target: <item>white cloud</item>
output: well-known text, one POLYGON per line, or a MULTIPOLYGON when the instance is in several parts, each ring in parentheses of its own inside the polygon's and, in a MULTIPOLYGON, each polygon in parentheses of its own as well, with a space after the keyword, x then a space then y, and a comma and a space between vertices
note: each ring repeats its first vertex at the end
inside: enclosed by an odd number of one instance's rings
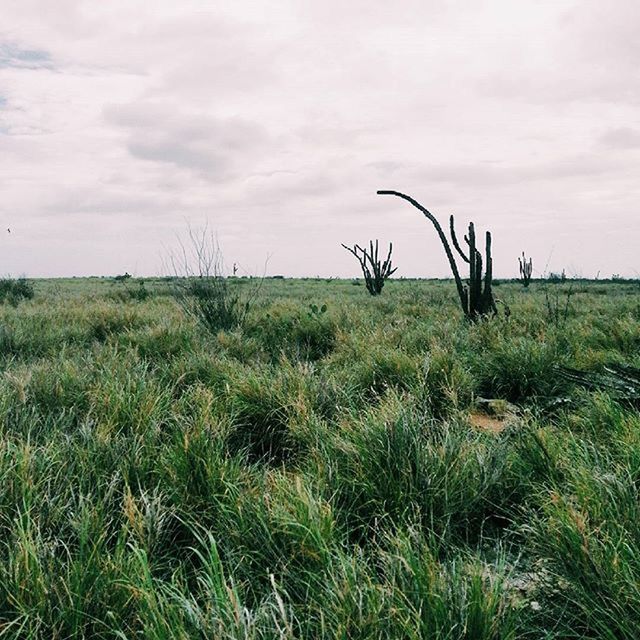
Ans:
POLYGON ((633 211, 640 195, 638 38, 640 4, 627 0, 604 6, 595 0, 550 2, 487 0, 479 3, 405 0, 396 3, 280 0, 184 1, 6 0, 0 9, 0 218, 16 231, 2 240, 7 272, 41 274, 75 274, 134 270, 156 273, 161 251, 190 220, 194 225, 209 219, 230 259, 260 269, 266 255, 271 254, 270 271, 291 274, 353 274, 354 266, 339 242, 394 241, 399 275, 447 275, 447 266, 432 231, 414 210, 374 195, 377 188, 397 188, 411 193, 445 220, 449 212, 493 231, 498 275, 513 275, 522 247, 540 264, 553 249, 551 269, 578 263, 583 274, 636 273, 635 237, 640 229, 633 211))

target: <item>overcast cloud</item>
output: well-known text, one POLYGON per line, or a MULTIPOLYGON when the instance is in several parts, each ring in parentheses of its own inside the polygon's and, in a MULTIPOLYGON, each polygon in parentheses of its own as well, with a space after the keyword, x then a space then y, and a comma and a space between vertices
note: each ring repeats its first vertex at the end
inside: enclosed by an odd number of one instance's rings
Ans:
POLYGON ((238 262, 246 272, 261 273, 267 256, 269 274, 356 276, 356 263, 339 244, 392 239, 399 276, 447 276, 448 266, 432 227, 405 202, 375 195, 376 188, 408 191, 443 220, 455 212, 460 227, 470 219, 493 232, 495 270, 499 276, 514 276, 521 250, 533 256, 535 271, 553 270, 581 276, 640 275, 637 245, 640 234, 640 3, 635 0, 528 0, 397 0, 298 0, 160 1, 3 0, 0 6, 0 201, 0 229, 1 272, 42 276, 130 273, 149 275, 161 274, 163 259, 188 224, 215 228, 228 263, 238 262))

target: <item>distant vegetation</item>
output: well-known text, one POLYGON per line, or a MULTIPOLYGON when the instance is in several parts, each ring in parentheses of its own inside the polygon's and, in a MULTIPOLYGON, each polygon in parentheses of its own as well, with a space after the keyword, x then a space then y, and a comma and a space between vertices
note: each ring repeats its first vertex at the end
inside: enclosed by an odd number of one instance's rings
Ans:
POLYGON ((526 294, 518 281, 501 283, 500 292, 513 314, 464 323, 451 281, 388 280, 384 296, 373 297, 349 281, 267 279, 239 325, 214 331, 175 299, 178 277, 115 285, 111 279, 36 282, 38 296, 0 307, 0 479, 0 636, 10 638, 406 638, 411 639, 636 638, 640 622, 640 530, 638 524, 640 337, 640 289, 637 283, 532 282, 526 294), (147 290, 147 296, 120 296, 125 287, 147 290))
POLYGON ((530 284, 533 271, 533 263, 532 258, 526 258, 524 250, 522 256, 518 258, 519 265, 520 279, 524 287, 527 288, 530 284))
POLYGON ((383 289, 385 282, 398 268, 392 268, 392 252, 393 246, 390 242, 389 249, 386 260, 381 261, 379 257, 379 244, 377 239, 374 246, 373 241, 370 241, 368 250, 357 245, 350 247, 343 244, 341 246, 351 253, 359 262, 363 275, 367 289, 372 296, 380 295, 383 289))
POLYGON ((15 306, 22 300, 28 300, 33 298, 34 294, 34 290, 32 282, 24 278, 13 279, 9 278, 2 278, 0 281, 0 303, 8 303, 15 306))

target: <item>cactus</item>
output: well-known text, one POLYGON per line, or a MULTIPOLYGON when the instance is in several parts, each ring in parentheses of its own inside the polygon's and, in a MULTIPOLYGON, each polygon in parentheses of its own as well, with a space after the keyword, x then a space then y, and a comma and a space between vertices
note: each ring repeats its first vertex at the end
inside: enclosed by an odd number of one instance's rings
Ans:
POLYGON ((462 310, 468 320, 475 322, 481 318, 498 314, 492 290, 492 275, 491 234, 487 230, 485 240, 485 260, 483 276, 483 259, 481 253, 477 250, 474 224, 470 222, 468 228, 468 234, 464 238, 468 248, 468 255, 463 251, 456 236, 454 225, 454 216, 450 215, 450 233, 453 246, 463 261, 469 265, 469 277, 466 283, 463 283, 451 246, 440 224, 433 214, 411 197, 400 192, 388 190, 378 190, 377 195, 394 195, 407 201, 422 212, 424 216, 432 222, 439 236, 449 262, 455 282, 462 310))
POLYGON ((372 240, 368 251, 356 244, 353 248, 347 246, 343 244, 341 246, 354 255, 359 261, 365 281, 367 289, 372 296, 379 295, 382 291, 385 282, 397 269, 397 267, 392 269, 391 265, 392 243, 389 244, 389 251, 386 260, 381 263, 378 257, 378 240, 375 240, 375 248, 372 240))
POLYGON ((526 259, 524 250, 521 255, 523 256, 518 258, 519 263, 520 279, 524 287, 528 287, 531 279, 532 273, 532 258, 526 259))

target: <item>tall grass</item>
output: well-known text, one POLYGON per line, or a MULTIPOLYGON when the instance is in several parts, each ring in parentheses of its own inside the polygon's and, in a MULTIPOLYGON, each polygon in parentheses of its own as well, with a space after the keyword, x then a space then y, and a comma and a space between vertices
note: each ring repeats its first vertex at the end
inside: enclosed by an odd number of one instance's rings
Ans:
POLYGON ((250 306, 241 325, 210 331, 172 299, 172 282, 147 281, 145 297, 117 296, 109 281, 37 282, 38 296, 0 309, 0 638, 432 638, 451 639, 556 638, 636 638, 640 620, 640 547, 637 487, 640 476, 640 421, 636 409, 603 392, 575 389, 557 377, 556 363, 588 370, 610 361, 640 366, 636 351, 639 292, 633 284, 585 284, 575 289, 564 326, 545 316, 545 294, 534 282, 525 294, 517 284, 501 284, 501 295, 510 305, 512 317, 468 325, 461 320, 447 283, 393 282, 383 301, 346 282, 265 280, 259 305, 250 306), (488 432, 474 422, 477 395, 510 401, 514 415, 507 429, 488 432))

